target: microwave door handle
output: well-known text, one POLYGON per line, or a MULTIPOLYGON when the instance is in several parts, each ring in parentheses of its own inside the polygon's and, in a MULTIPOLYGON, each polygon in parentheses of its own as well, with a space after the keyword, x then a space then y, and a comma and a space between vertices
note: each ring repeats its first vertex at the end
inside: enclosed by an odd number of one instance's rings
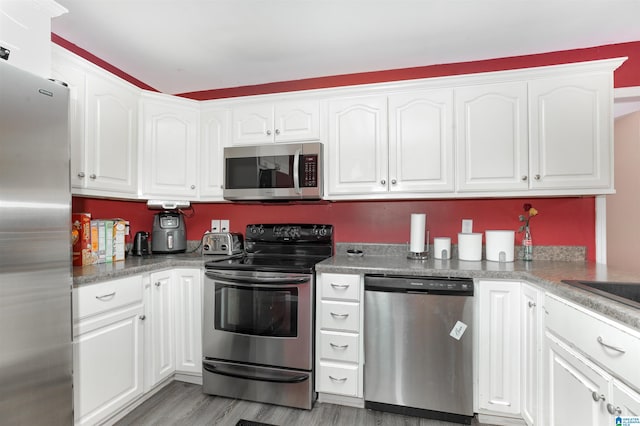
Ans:
POLYGON ((218 272, 206 271, 205 275, 210 278, 224 281, 250 285, 263 284, 267 285, 274 284, 301 284, 309 281, 309 276, 297 277, 280 277, 276 276, 272 277, 254 277, 240 276, 218 272))
POLYGON ((301 153, 301 149, 297 149, 294 155, 293 173, 294 185, 294 189, 297 194, 301 194, 302 192, 300 186, 299 166, 301 153))

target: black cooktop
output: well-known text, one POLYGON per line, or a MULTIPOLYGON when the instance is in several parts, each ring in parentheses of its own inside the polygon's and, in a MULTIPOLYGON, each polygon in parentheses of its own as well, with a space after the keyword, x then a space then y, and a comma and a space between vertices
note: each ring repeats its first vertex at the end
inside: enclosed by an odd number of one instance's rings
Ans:
POLYGON ((276 272, 286 272, 313 273, 315 264, 333 255, 333 226, 320 224, 251 224, 246 226, 245 247, 245 253, 241 256, 217 261, 213 260, 205 263, 206 269, 231 270, 242 270, 276 272))
POLYGON ((563 280, 563 282, 593 293, 598 294, 606 298, 640 309, 640 283, 632 282, 619 282, 597 281, 563 280))

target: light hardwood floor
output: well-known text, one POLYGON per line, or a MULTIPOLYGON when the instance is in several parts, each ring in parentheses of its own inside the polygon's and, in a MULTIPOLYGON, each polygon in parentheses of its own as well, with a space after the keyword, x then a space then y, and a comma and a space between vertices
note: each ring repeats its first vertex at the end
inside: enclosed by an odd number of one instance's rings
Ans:
MULTIPOLYGON (((207 395, 202 393, 201 386, 174 381, 142 404, 116 424, 117 426, 170 425, 210 425, 233 426, 241 419, 261 422, 281 426, 295 426, 337 425, 354 426, 364 425, 395 426, 452 426, 457 424, 386 413, 376 411, 316 402, 312 410, 302 410, 207 395)), ((474 426, 481 426, 480 423, 474 422, 474 426)))

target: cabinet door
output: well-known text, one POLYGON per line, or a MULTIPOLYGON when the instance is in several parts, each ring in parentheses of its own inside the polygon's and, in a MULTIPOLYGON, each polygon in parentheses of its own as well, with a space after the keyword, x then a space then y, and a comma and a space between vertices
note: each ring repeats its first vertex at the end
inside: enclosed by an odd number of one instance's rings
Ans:
POLYGON ((70 54, 63 52, 64 49, 56 45, 52 45, 52 71, 53 77, 66 83, 69 88, 69 126, 71 169, 70 175, 72 188, 84 188, 88 179, 85 158, 85 84, 86 72, 81 66, 72 59, 70 54))
POLYGON ((520 415, 520 316, 519 312, 520 300, 520 282, 479 281, 479 294, 478 359, 478 394, 480 410, 485 413, 516 415, 520 415))
POLYGON ((139 304, 128 308, 81 321, 75 325, 74 347, 74 411, 76 424, 97 424, 128 404, 143 393, 143 344, 142 321, 144 310, 143 305, 139 304))
POLYGON ((521 414, 528 426, 540 425, 541 411, 541 385, 540 380, 542 369, 541 363, 542 359, 541 352, 543 333, 543 314, 541 313, 544 293, 531 286, 522 283, 521 294, 521 325, 522 329, 521 340, 522 355, 521 360, 522 377, 521 390, 521 414))
POLYGON ((527 84, 523 82, 492 84, 466 87, 455 89, 455 100, 457 131, 456 136, 457 162, 457 188, 461 191, 493 191, 524 190, 528 189, 528 169, 527 84))
POLYGON ((147 370, 148 374, 148 389, 174 373, 175 369, 175 359, 174 308, 172 278, 172 272, 168 270, 150 274, 149 292, 147 300, 147 324, 149 328, 146 360, 148 364, 147 370))
POLYGON ((86 77, 87 106, 86 125, 87 132, 86 149, 87 164, 86 171, 87 177, 85 187, 91 189, 120 192, 130 194, 137 194, 137 117, 138 95, 134 89, 109 77, 90 72, 86 77))
POLYGON ((328 195, 386 193, 388 190, 388 148, 387 125, 387 99, 383 96, 362 97, 332 100, 329 104, 329 113, 328 180, 328 195))
POLYGON ((285 142, 304 141, 319 140, 320 116, 319 101, 292 101, 286 102, 276 103, 274 107, 274 134, 276 142, 285 142))
POLYGON ((549 382, 545 384, 546 405, 545 421, 541 423, 550 426, 558 426, 572 424, 586 426, 600 426, 608 424, 608 414, 606 410, 606 404, 609 397, 608 385, 610 378, 602 371, 576 354, 572 352, 547 330, 545 338, 546 380, 549 382))
POLYGON ((609 188, 612 184, 611 167, 612 157, 612 119, 611 112, 613 83, 611 73, 606 74, 535 80, 529 84, 531 141, 532 188, 550 189, 563 188, 609 188))
POLYGON ((200 199, 215 200, 221 200, 224 181, 223 178, 224 165, 223 150, 228 137, 228 133, 229 111, 217 109, 204 109, 201 113, 200 172, 200 199))
POLYGON ((199 111, 196 104, 190 101, 167 97, 160 99, 156 97, 143 99, 143 119, 144 123, 143 154, 143 162, 142 166, 144 179, 143 196, 168 196, 178 199, 195 199, 197 195, 198 162, 197 157, 199 125, 199 111))
POLYGON ((174 274, 175 315, 176 345, 175 349, 176 355, 176 371, 189 374, 202 375, 202 282, 200 269, 175 269, 174 274))
POLYGON ((274 130, 273 126, 274 120, 274 112, 272 103, 266 103, 264 104, 254 104, 234 107, 232 113, 232 144, 237 145, 250 145, 264 143, 272 143, 274 140, 274 130))
POLYGON ((389 96, 389 191, 407 192, 442 191, 454 191, 453 165, 453 90, 438 90, 399 95, 389 96))

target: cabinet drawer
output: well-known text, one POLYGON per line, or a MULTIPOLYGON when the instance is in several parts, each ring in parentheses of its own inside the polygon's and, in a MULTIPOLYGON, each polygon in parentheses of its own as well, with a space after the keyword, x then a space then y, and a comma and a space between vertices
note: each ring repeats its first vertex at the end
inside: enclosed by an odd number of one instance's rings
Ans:
POLYGON ((621 325, 614 324, 596 313, 586 311, 567 303, 552 296, 547 295, 545 302, 545 307, 548 314, 545 319, 546 328, 573 345, 579 350, 614 374, 636 387, 640 387, 640 370, 638 366, 638 353, 640 353, 640 335, 634 331, 621 325))
POLYGON ((321 330, 320 333, 319 352, 322 359, 328 359, 338 361, 357 362, 359 357, 359 335, 347 333, 333 332, 321 330))
POLYGON ((321 317, 320 328, 325 329, 359 332, 359 303, 324 301, 321 302, 321 317))
POLYGON ((129 277, 97 284, 78 287, 73 290, 73 302, 74 320, 104 312, 142 301, 142 276, 129 277))
POLYGON ((324 273, 321 277, 321 298, 348 300, 355 301, 359 301, 360 297, 360 275, 348 274, 340 274, 324 273))
POLYGON ((321 392, 353 396, 357 396, 358 386, 358 365, 346 365, 321 362, 317 374, 318 384, 318 391, 321 392))

